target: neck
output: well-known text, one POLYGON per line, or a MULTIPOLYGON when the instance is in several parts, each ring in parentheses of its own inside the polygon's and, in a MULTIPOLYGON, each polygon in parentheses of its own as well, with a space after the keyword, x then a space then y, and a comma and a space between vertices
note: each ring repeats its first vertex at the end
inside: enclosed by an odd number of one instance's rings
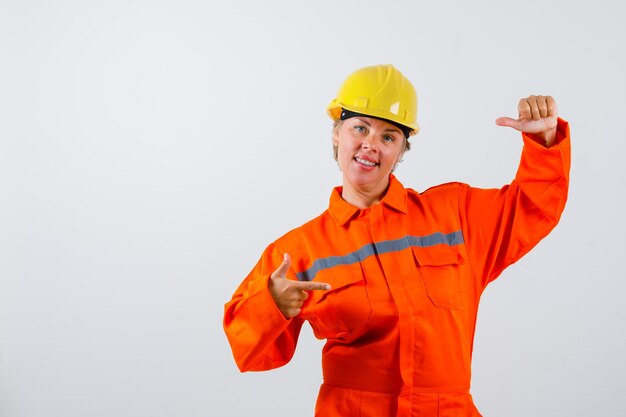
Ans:
POLYGON ((380 202, 386 193, 389 185, 389 181, 379 186, 370 188, 366 187, 361 187, 357 188, 352 186, 344 181, 344 184, 341 195, 344 200, 352 205, 361 209, 365 209, 370 207, 375 204, 380 202))

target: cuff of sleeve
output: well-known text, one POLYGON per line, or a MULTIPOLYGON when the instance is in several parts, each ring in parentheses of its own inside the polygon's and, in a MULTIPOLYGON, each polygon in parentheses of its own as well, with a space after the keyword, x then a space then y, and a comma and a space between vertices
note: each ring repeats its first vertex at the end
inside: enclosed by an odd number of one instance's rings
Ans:
POLYGON ((250 286, 250 296, 247 301, 249 309, 257 314, 260 321, 265 325, 272 328, 276 327, 282 329, 286 327, 291 320, 284 317, 284 316, 277 306, 272 297, 268 287, 269 275, 261 279, 255 280, 250 286))
POLYGON ((550 178, 569 178, 570 160, 570 138, 569 125, 565 120, 558 118, 556 138, 554 143, 549 148, 537 142, 527 134, 523 134, 524 144, 524 148, 521 159, 516 178, 521 180, 525 179, 550 178), (551 171, 554 175, 547 175, 551 171))

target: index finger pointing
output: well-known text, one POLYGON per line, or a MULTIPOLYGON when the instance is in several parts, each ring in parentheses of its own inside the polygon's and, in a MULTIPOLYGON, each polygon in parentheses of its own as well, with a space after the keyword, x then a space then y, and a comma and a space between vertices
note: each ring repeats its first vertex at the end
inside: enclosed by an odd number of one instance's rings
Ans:
POLYGON ((297 285, 300 290, 308 291, 321 290, 329 290, 332 288, 329 284, 321 282, 315 282, 309 281, 311 282, 298 282, 297 285))

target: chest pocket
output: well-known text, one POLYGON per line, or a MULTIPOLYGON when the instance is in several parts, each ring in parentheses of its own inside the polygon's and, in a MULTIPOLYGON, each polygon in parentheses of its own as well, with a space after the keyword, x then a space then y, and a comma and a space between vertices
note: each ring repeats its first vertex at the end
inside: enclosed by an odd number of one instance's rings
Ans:
POLYGON ((413 253, 417 266, 418 273, 424 284, 429 298, 433 305, 440 308, 455 309, 462 307, 463 301, 463 297, 462 274, 461 267, 464 261, 460 253, 455 248, 444 245, 439 245, 434 248, 413 248, 413 253))
POLYGON ((314 297, 303 310, 303 318, 309 320, 316 336, 320 338, 344 338, 357 333, 358 329, 364 328, 370 317, 372 310, 371 304, 366 289, 366 285, 360 264, 345 268, 334 268, 332 274, 322 274, 316 280, 330 284, 332 290, 315 292, 314 297))

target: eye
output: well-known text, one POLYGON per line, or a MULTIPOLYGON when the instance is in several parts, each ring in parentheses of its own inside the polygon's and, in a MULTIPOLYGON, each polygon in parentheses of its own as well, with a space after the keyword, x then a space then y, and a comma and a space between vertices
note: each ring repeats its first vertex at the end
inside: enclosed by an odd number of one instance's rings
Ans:
POLYGON ((364 126, 360 125, 355 125, 354 128, 357 132, 361 133, 365 133, 366 132, 366 128, 364 126))
POLYGON ((396 138, 394 136, 390 135, 385 135, 383 138, 384 141, 387 142, 392 143, 396 141, 396 138))

